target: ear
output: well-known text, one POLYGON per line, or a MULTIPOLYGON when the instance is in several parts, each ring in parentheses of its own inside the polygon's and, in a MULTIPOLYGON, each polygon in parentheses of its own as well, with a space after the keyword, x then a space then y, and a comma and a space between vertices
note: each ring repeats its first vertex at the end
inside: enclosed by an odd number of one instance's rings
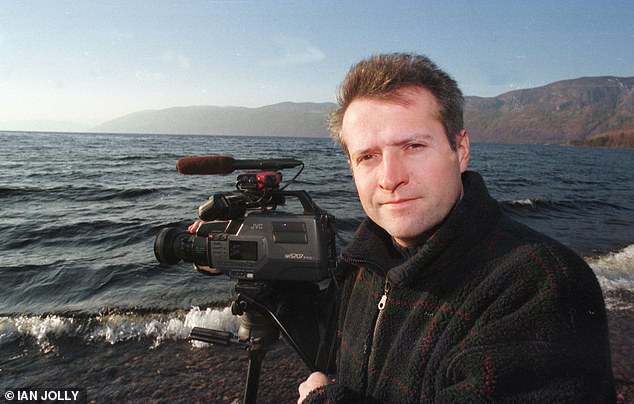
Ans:
POLYGON ((468 134, 466 129, 462 129, 457 137, 456 150, 458 156, 460 167, 461 173, 466 171, 470 158, 470 142, 468 134))

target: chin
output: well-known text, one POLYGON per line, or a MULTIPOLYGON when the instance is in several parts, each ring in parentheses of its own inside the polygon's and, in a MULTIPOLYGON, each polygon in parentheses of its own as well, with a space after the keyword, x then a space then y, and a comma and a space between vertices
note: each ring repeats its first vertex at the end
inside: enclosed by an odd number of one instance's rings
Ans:
POLYGON ((382 223, 378 223, 387 233, 394 238, 402 241, 411 242, 415 244, 422 242, 421 238, 426 238, 432 229, 436 229, 434 225, 430 226, 425 223, 418 223, 406 220, 402 223, 397 223, 393 220, 387 220, 382 223))
POLYGON ((420 237, 421 234, 425 233, 424 231, 418 232, 413 230, 410 224, 410 227, 405 229, 397 228, 389 228, 391 227, 384 228, 388 234, 394 238, 400 240, 414 240, 420 237))

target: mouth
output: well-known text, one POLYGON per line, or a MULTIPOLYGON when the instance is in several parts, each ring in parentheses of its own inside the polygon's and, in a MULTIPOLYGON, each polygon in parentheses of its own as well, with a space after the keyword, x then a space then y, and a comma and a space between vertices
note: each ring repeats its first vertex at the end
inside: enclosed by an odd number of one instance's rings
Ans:
POLYGON ((380 203, 381 206, 400 206, 412 201, 413 201, 419 198, 403 198, 399 199, 386 201, 380 203))

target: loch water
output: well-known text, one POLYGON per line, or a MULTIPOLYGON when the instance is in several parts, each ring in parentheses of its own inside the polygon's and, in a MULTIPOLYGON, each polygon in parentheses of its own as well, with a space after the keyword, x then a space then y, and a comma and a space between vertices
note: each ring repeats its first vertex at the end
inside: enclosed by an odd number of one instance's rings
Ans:
MULTIPOLYGON (((85 363, 99 356, 104 368, 115 371, 122 358, 142 354, 144 350, 189 350, 188 333, 194 325, 236 331, 239 322, 227 307, 235 283, 225 277, 205 277, 186 264, 170 266, 157 264, 152 249, 157 231, 168 225, 185 227, 196 218, 197 207, 214 193, 234 191, 237 173, 221 176, 184 176, 177 173, 174 163, 184 155, 230 155, 238 159, 273 158, 294 158, 302 160, 306 167, 289 189, 308 191, 318 205, 336 217, 339 248, 346 244, 363 215, 343 152, 328 139, 303 138, 0 132, 0 379, 3 387, 38 384, 56 377, 60 386, 81 385, 85 363), (50 367, 51 357, 75 347, 65 369, 50 367)), ((608 308, 624 305, 613 292, 634 289, 634 150, 589 149, 546 145, 506 145, 473 143, 470 169, 481 172, 490 191, 510 216, 568 245, 591 265, 606 296, 608 308)), ((108 397, 106 387, 90 385, 89 396, 108 397)), ((284 170, 284 180, 292 179, 296 169, 284 170)), ((162 359, 151 365, 160 370, 162 359)), ((158 376, 157 387, 167 382, 158 376)))

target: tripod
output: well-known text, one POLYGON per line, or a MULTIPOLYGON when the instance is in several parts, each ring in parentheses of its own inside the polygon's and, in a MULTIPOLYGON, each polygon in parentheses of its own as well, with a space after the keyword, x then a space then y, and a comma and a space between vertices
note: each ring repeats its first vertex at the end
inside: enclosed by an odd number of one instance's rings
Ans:
POLYGON ((261 366, 269 347, 277 341, 281 331, 288 343, 289 343, 312 372, 318 369, 315 364, 296 342, 277 317, 264 305, 250 295, 253 291, 248 288, 241 291, 231 305, 233 314, 242 316, 236 340, 231 332, 215 330, 199 327, 193 327, 189 338, 208 343, 213 343, 228 346, 234 343, 246 348, 248 355, 248 360, 247 378, 244 390, 243 404, 256 403, 261 366))

